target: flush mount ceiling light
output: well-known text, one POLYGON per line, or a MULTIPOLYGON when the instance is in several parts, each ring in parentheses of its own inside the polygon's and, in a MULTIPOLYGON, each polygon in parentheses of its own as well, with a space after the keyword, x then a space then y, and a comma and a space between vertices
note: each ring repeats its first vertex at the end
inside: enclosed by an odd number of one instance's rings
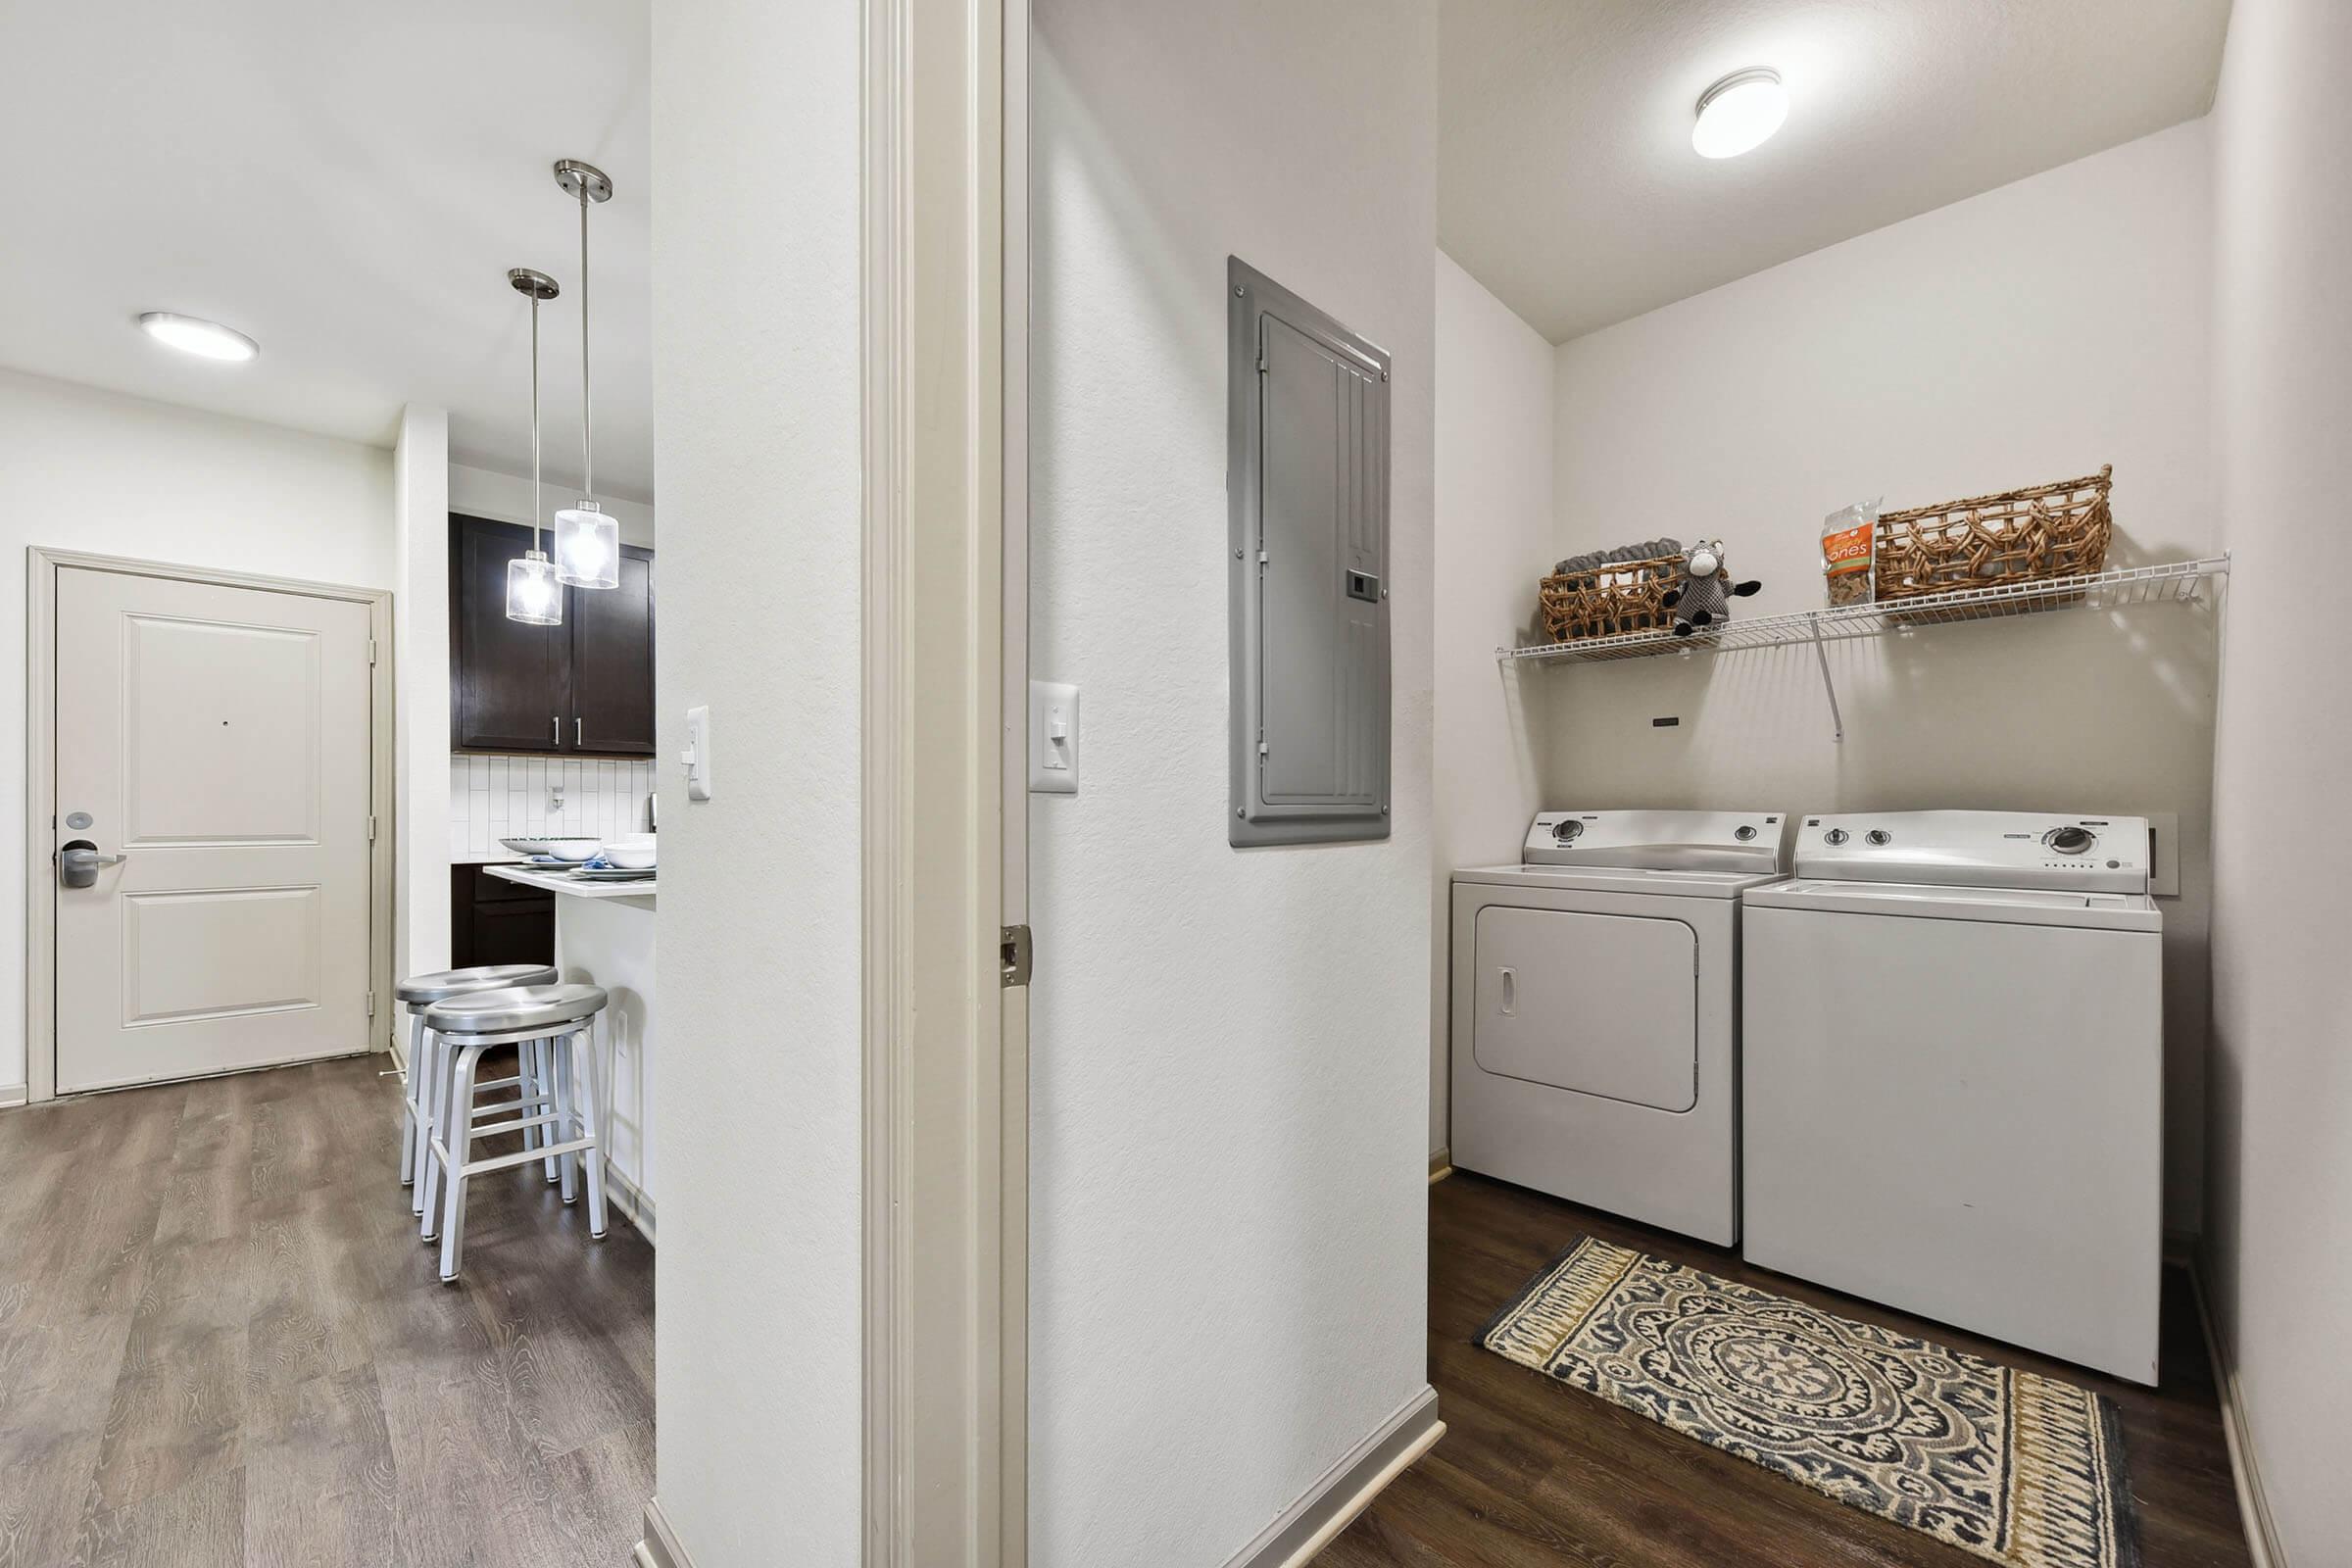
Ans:
POLYGON ((533 504, 532 548, 521 558, 509 562, 507 583, 506 617, 526 624, 561 625, 563 620, 563 594, 554 564, 539 547, 540 492, 540 451, 538 309, 542 302, 559 296, 560 288, 552 277, 531 269, 515 268, 507 273, 511 286, 531 301, 531 420, 533 463, 533 504))
POLYGON ((1693 149, 1702 157, 1713 159, 1733 158, 1753 150, 1777 132, 1787 118, 1788 106, 1787 91, 1777 71, 1759 68, 1737 72, 1715 82, 1699 97, 1691 138, 1693 149))
POLYGON ((604 513, 592 497, 592 466, 590 449, 588 302, 588 216, 590 204, 607 202, 612 196, 612 184, 604 172, 584 163, 566 158, 553 167, 558 185, 579 203, 580 260, 579 281, 581 333, 583 493, 577 506, 557 513, 555 519, 556 563, 561 582, 587 589, 611 589, 618 586, 619 544, 616 519, 604 513))
POLYGON ((168 312, 147 312, 140 315, 137 322, 149 335, 174 349, 208 359, 226 362, 246 362, 258 357, 258 345, 252 338, 211 320, 168 312))

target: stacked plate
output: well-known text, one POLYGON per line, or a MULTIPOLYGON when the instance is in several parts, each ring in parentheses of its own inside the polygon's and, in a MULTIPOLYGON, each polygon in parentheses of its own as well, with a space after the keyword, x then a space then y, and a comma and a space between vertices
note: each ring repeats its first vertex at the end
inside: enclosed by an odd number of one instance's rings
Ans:
POLYGON ((574 872, 574 876, 582 880, 617 882, 650 880, 656 875, 656 841, 653 835, 635 835, 607 842, 598 851, 589 863, 574 872))
POLYGON ((532 859, 547 859, 575 864, 589 860, 597 855, 601 847, 600 841, 592 838, 562 837, 558 838, 501 838, 500 843, 509 850, 532 859))

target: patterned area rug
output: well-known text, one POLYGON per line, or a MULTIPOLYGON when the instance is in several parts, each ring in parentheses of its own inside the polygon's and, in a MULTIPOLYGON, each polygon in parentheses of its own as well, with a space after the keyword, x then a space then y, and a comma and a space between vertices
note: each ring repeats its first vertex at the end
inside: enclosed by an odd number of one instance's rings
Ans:
POLYGON ((1850 1319, 1638 1251, 1587 1238, 1542 1274, 1493 1320, 1480 1339, 1486 1348, 1837 1498, 1999 1563, 2025 1568, 2135 1568, 2138 1556, 2118 1428, 2111 1401, 2081 1388, 1850 1319))

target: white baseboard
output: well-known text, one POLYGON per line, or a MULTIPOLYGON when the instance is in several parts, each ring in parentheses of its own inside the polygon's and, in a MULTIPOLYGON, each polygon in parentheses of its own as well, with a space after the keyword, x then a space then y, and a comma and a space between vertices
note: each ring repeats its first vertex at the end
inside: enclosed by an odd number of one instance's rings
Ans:
POLYGON ((645 1514, 645 1537, 634 1548, 633 1557, 638 1568, 694 1568, 692 1561, 669 1527, 657 1497, 648 1503, 645 1514))
POLYGON ((607 1199, 610 1204, 620 1211, 643 1236, 649 1245, 657 1245, 654 1200, 608 1161, 606 1168, 607 1199))
POLYGON ((2189 1270, 2192 1291, 2217 1387, 2229 1456, 2253 1568, 2288 1568, 2265 1497, 2235 1368, 2225 1350, 2213 1317, 2200 1260, 2192 1258, 2189 1270))
POLYGON ((1449 1148, 1440 1148, 1431 1153, 1429 1163, 1429 1182, 1434 1184, 1452 1174, 1453 1168, 1451 1163, 1449 1148))
POLYGON ((15 1107, 27 1102, 27 1086, 22 1082, 15 1084, 0 1085, 0 1109, 15 1107))
POLYGON ((1436 1391, 1426 1387, 1354 1448, 1228 1563, 1226 1568, 1302 1568, 1351 1523, 1396 1476, 1415 1462, 1444 1435, 1436 1391))

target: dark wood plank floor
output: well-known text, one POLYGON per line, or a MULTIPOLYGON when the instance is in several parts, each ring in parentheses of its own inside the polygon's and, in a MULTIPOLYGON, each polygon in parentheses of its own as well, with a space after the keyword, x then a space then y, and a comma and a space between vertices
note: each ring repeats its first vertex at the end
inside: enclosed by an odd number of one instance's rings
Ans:
POLYGON ((2185 1277, 2168 1276, 2161 1389, 2144 1390, 1846 1298, 1742 1264, 1734 1252, 1682 1240, 1506 1185, 1458 1173, 1431 1189, 1430 1367, 1448 1434, 1321 1555, 1318 1568, 1545 1568, 1570 1564, 1592 1568, 1982 1568, 1982 1559, 1833 1500, 1481 1349, 1472 1341, 1494 1310, 1579 1236, 1592 1235, 2102 1391, 2119 1401, 2146 1568, 2243 1568, 2248 1563, 2215 1394, 2185 1277))
POLYGON ((617 1213, 605 1243, 587 1241, 584 1205, 566 1209, 531 1165, 475 1180, 463 1283, 442 1287, 397 1185, 398 1089, 373 1056, 98 1096, 0 1113, 0 1568, 292 1565, 530 1568, 626 1563, 653 1485, 653 1258, 650 1247, 617 1213))

